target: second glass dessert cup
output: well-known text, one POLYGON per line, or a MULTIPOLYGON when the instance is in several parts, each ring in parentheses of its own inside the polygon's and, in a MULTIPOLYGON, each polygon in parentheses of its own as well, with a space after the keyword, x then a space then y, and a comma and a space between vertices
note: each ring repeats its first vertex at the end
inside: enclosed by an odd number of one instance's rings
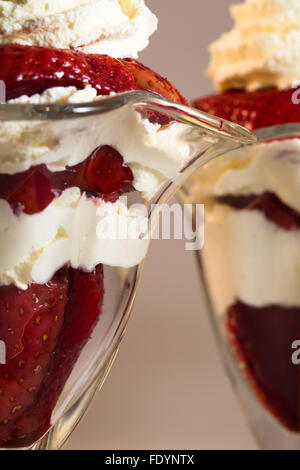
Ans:
MULTIPOLYGON (((123 335, 138 286, 152 230, 159 215, 160 205, 166 203, 188 176, 197 168, 227 151, 252 143, 255 139, 252 134, 243 128, 190 108, 169 101, 151 93, 134 91, 99 100, 95 103, 56 105, 0 105, 0 117, 2 128, 0 138, 1 190, 0 262, 3 281, 0 290, 0 428, 1 448, 58 449, 62 446, 84 413, 95 393, 101 386, 112 363, 123 335), (186 158, 178 172, 174 171, 144 206, 142 229, 130 239, 109 235, 115 219, 93 211, 93 204, 97 205, 92 192, 82 187, 82 169, 76 166, 76 188, 69 187, 75 172, 70 165, 68 177, 59 173, 65 162, 76 161, 79 153, 88 156, 104 145, 112 161, 119 165, 119 156, 106 147, 112 145, 111 136, 119 131, 114 119, 115 113, 122 124, 122 112, 131 109, 151 120, 158 112, 165 120, 159 131, 164 132, 172 121, 181 122, 182 130, 176 144, 185 146, 186 158), (49 146, 47 165, 51 167, 51 171, 40 164, 38 151, 44 145, 49 146), (11 155, 14 151, 19 158, 12 162, 25 170, 17 177, 11 166, 11 155), (88 264, 97 259, 96 267, 92 272, 80 267, 83 256, 88 264), (78 206, 79 188, 86 204, 78 215, 72 210, 78 206), (57 252, 63 261, 58 272, 54 269, 57 252), (31 146, 31 165, 26 168, 28 144, 31 146), (23 250, 24 244, 31 247, 25 259, 23 250), (129 263, 126 257, 129 250, 135 262, 129 263), (52 189, 49 182, 56 188, 68 189, 63 193, 52 189), (28 282, 32 275, 40 281, 28 282), (57 213, 64 213, 61 224, 57 213), (68 230, 72 231, 73 237, 70 241, 68 230)), ((130 212, 132 203, 142 203, 141 194, 129 187, 121 192, 128 194, 130 212)), ((113 199, 106 201, 117 216, 128 214, 119 201, 113 199)), ((130 127, 127 145, 134 143, 135 129, 130 127)), ((136 212, 129 213, 128 219, 136 217, 136 212)), ((151 155, 151 141, 147 153, 151 155)), ((109 169, 107 179, 113 171, 109 169)))
POLYGON ((298 178, 300 158, 300 124, 286 124, 261 129, 255 132, 259 143, 251 148, 229 154, 199 170, 186 183, 178 195, 183 203, 205 203, 205 240, 203 249, 197 253, 201 283, 207 309, 217 341, 223 363, 244 409, 249 424, 261 448, 268 449, 298 450, 300 446, 299 391, 300 300, 299 293, 299 258, 300 240, 298 178))

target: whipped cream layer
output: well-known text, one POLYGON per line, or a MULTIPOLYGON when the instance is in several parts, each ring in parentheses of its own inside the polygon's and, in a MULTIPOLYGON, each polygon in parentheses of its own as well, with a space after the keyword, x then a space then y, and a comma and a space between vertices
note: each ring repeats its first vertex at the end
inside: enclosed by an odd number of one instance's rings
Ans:
POLYGON ((201 253, 207 279, 215 309, 219 315, 224 315, 228 308, 238 300, 255 307, 262 307, 276 304, 286 307, 300 306, 300 230, 285 230, 267 219, 263 213, 258 210, 239 210, 218 202, 217 197, 226 195, 241 196, 259 194, 269 191, 274 193, 286 204, 300 212, 299 194, 300 174, 300 139, 270 142, 246 148, 211 162, 198 172, 193 197, 201 203, 205 202, 205 243, 201 253))
POLYGON ((197 183, 194 190, 196 194, 195 195, 200 202, 209 202, 216 197, 228 195, 238 196, 257 195, 267 192, 273 192, 284 203, 300 213, 300 200, 299 196, 300 176, 300 139, 294 138, 282 141, 273 141, 247 147, 233 152, 219 158, 204 166, 197 174, 197 183))
POLYGON ((216 312, 223 316, 229 307, 239 300, 250 306, 259 307, 274 305, 289 307, 300 306, 300 230, 287 231, 268 221, 260 211, 239 211, 220 204, 215 204, 211 209, 206 210, 205 243, 202 255, 207 279, 216 312))
MULTIPOLYGON (((68 166, 73 166, 85 160, 98 146, 109 145, 119 151, 125 162, 132 169, 135 179, 135 188, 140 191, 146 199, 150 199, 167 180, 176 178, 180 171, 191 156, 191 148, 186 142, 187 126, 176 122, 165 126, 150 123, 147 119, 143 119, 131 105, 101 115, 61 121, 16 121, 2 123, 0 127, 0 173, 12 174, 24 171, 34 165, 46 164, 51 171, 62 171, 68 166)), ((97 95, 96 91, 89 85, 83 90, 78 90, 73 87, 61 87, 49 89, 40 95, 35 95, 31 97, 24 96, 7 102, 11 104, 80 103, 105 100, 97 95)))
MULTIPOLYGON (((23 214, 15 215, 7 202, 0 199, 0 244, 2 248, 0 259, 0 285, 14 284, 24 290, 31 282, 46 283, 63 264, 70 263, 75 268, 80 267, 89 271, 100 263, 112 266, 129 267, 139 264, 147 253, 148 241, 140 238, 141 233, 147 232, 148 213, 143 216, 133 208, 128 208, 120 200, 113 204, 104 202, 99 198, 86 198, 77 187, 65 191, 42 212, 32 215, 23 214), (133 233, 133 237, 111 237, 110 230, 117 223, 125 223, 133 233), (106 213, 103 217, 99 217, 99 207, 106 213), (99 221, 104 228, 99 232, 99 221), (142 221, 143 230, 139 227, 142 221)), ((192 145, 187 144, 186 134, 188 130, 185 125, 174 122, 167 125, 152 124, 141 116, 131 105, 101 115, 61 121, 16 121, 2 123, 0 127, 0 173, 13 174, 24 171, 34 165, 45 164, 53 172, 60 171, 84 161, 99 146, 110 145, 120 153, 134 175, 134 186, 144 199, 151 199, 167 181, 175 179, 193 154, 192 145)), ((82 90, 71 87, 52 88, 39 95, 25 96, 9 101, 9 104, 81 103, 107 99, 98 96, 91 85, 82 90)))
POLYGON ((242 4, 232 5, 230 9, 234 22, 234 26, 230 32, 222 35, 220 39, 214 42, 210 47, 211 59, 208 74, 214 81, 218 89, 222 91, 231 88, 244 88, 249 91, 264 87, 275 86, 280 89, 289 88, 300 79, 300 2, 296 0, 245 0, 242 4))
POLYGON ((59 268, 68 263, 74 268, 79 268, 91 271, 97 264, 101 263, 112 266, 132 267, 140 263, 146 254, 149 240, 141 237, 147 227, 148 219, 144 211, 136 207, 128 208, 122 199, 114 203, 106 203, 98 198, 87 198, 85 194, 81 195, 79 188, 71 188, 64 191, 61 196, 53 201, 43 212, 32 215, 22 214, 16 216, 6 201, 0 199, 0 246, 2 247, 0 259, 0 285, 6 285, 13 284, 24 290, 32 282, 43 284, 47 282, 59 268))
POLYGON ((1 0, 0 5, 0 44, 15 43, 47 47, 76 49, 84 52, 106 54, 116 57, 137 57, 139 51, 143 50, 148 44, 149 38, 157 28, 157 19, 146 6, 143 0, 13 0, 1 0))

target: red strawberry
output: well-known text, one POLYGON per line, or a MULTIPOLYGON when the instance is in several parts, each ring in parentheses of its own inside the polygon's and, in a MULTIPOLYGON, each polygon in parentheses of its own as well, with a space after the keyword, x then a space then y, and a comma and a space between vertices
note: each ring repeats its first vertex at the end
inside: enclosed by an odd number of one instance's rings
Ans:
POLYGON ((98 148, 83 162, 75 166, 66 168, 66 170, 59 172, 50 172, 45 165, 39 165, 24 172, 13 175, 0 174, 0 198, 5 200, 9 203, 16 214, 23 212, 27 214, 35 214, 45 209, 51 202, 57 194, 66 189, 72 187, 76 187, 80 188, 82 192, 92 193, 100 196, 107 201, 113 201, 117 199, 119 195, 132 190, 133 174, 129 167, 125 165, 122 157, 116 150, 109 146, 103 146, 98 148))
POLYGON ((201 98, 193 102, 193 106, 201 110, 206 112, 234 122, 252 130, 275 125, 300 122, 300 105, 297 104, 293 96, 296 90, 290 89, 281 91, 276 89, 270 89, 266 90, 261 90, 253 92, 237 91, 229 91, 225 93, 201 98))
POLYGON ((135 78, 136 84, 141 89, 156 93, 168 99, 178 103, 187 104, 187 102, 183 96, 179 92, 167 79, 154 72, 150 69, 144 65, 138 62, 133 59, 123 59, 122 61, 135 78))
POLYGON ((56 195, 52 192, 51 187, 50 180, 38 169, 31 168, 28 173, 28 177, 21 186, 16 188, 13 192, 7 199, 16 214, 22 211, 28 214, 34 214, 41 211, 47 207, 56 195))
POLYGON ((269 306, 261 308, 252 307, 241 302, 236 303, 228 309, 227 330, 232 347, 243 372, 257 396, 272 413, 286 426, 293 431, 300 431, 300 419, 298 398, 299 376, 299 366, 293 365, 291 357, 293 352, 292 343, 299 338, 300 324, 300 309, 275 306, 269 306))
POLYGON ((23 349, 13 357, 9 355, 6 365, 0 365, 0 446, 9 447, 22 447, 29 446, 46 432, 50 425, 50 417, 62 389, 82 348, 88 339, 99 316, 103 295, 103 272, 100 265, 93 273, 85 273, 81 271, 62 269, 45 285, 32 285, 25 291, 20 291, 15 286, 0 287, 1 311, 4 319, 0 330, 0 338, 10 345, 8 351, 12 351, 11 328, 15 330, 16 343, 21 344, 23 349), (20 308, 24 309, 24 320, 20 319, 20 308), (12 325, 7 329, 8 324, 12 325))
MULTIPOLYGON (((65 306, 67 284, 58 276, 48 283, 47 290, 44 286, 32 285, 25 291, 18 289, 12 285, 0 287, 0 338, 5 341, 6 347, 6 359, 8 361, 22 353, 24 348, 25 331, 30 321, 34 318, 34 323, 38 326, 41 324, 35 320, 43 315, 43 330, 48 330, 47 323, 45 325, 45 318, 51 310, 51 318, 50 325, 55 316, 61 313, 65 306), (59 299, 62 294, 63 303, 59 299)), ((37 332, 41 335, 40 328, 36 328, 37 332)))
POLYGON ((15 98, 23 94, 30 96, 56 86, 74 86, 79 89, 88 84, 92 85, 100 95, 105 95, 111 92, 120 92, 136 88, 135 81, 128 69, 118 60, 105 55, 87 55, 77 51, 18 45, 13 44, 0 46, 0 80, 4 80, 6 87, 7 99, 15 98))
POLYGON ((106 95, 112 92, 121 92, 138 89, 142 89, 155 92, 171 100, 186 103, 184 99, 180 94, 168 81, 146 67, 131 59, 119 60, 106 55, 92 54, 85 54, 81 52, 64 49, 57 49, 13 44, 0 46, 0 80, 4 80, 6 87, 7 99, 15 98, 23 94, 30 96, 56 86, 74 86, 79 89, 88 84, 92 85, 97 91, 99 95, 106 95))
POLYGON ((122 156, 114 149, 109 146, 104 146, 95 150, 86 162, 84 168, 84 177, 88 190, 96 192, 105 195, 105 199, 114 198, 114 195, 130 189, 133 178, 132 170, 124 164, 122 156))
POLYGON ((257 210, 264 214, 267 219, 275 224, 279 227, 285 230, 296 230, 300 229, 300 216, 298 212, 285 204, 274 194, 269 192, 266 192, 259 195, 239 196, 231 196, 231 195, 218 198, 219 202, 226 204, 239 210, 257 210))
MULTIPOLYGON (((67 290, 68 284, 65 278, 66 273, 63 269, 50 281, 45 285, 32 285, 25 291, 21 291, 14 286, 0 287, 1 311, 1 322, 0 337, 8 346, 7 364, 0 367, 0 445, 11 437, 16 427, 16 423, 26 410, 30 406, 35 402, 37 392, 45 376, 47 367, 52 353, 56 346, 58 334, 62 328, 64 311, 67 300, 67 290), (12 336, 19 350, 18 355, 13 347, 12 336)), ((20 429, 20 436, 24 434, 20 429)))

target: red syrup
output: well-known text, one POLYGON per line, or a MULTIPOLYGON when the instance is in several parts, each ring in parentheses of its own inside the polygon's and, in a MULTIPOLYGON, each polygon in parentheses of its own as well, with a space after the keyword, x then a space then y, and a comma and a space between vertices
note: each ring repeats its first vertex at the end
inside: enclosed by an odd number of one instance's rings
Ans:
POLYGON ((129 167, 125 166, 122 156, 113 148, 109 146, 101 146, 94 151, 84 162, 72 167, 67 167, 64 171, 56 172, 51 172, 44 164, 32 167, 28 170, 24 172, 12 175, 4 174, 0 174, 0 198, 6 200, 10 205, 16 214, 23 212, 27 214, 34 214, 40 212, 46 208, 54 198, 60 195, 62 191, 71 187, 78 187, 81 191, 91 195, 101 197, 106 201, 115 201, 122 193, 132 191, 133 175, 129 167))

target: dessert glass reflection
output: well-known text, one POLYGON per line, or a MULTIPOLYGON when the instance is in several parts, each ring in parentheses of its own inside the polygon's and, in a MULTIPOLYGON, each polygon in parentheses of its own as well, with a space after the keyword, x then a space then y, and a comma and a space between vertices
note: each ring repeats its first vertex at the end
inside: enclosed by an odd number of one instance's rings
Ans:
POLYGON ((214 328, 220 345, 222 357, 235 387, 246 410, 248 419, 261 446, 268 449, 298 449, 300 445, 299 384, 299 363, 298 358, 300 315, 299 278, 300 219, 299 178, 300 144, 299 136, 300 124, 299 90, 293 86, 298 77, 299 61, 295 38, 300 37, 299 23, 300 5, 295 1, 248 0, 230 8, 235 22, 233 29, 211 45, 211 62, 208 71, 221 93, 195 100, 194 107, 254 129, 260 142, 241 151, 230 153, 201 169, 185 187, 181 194, 182 200, 205 203, 205 244, 199 256, 200 271, 214 328))

